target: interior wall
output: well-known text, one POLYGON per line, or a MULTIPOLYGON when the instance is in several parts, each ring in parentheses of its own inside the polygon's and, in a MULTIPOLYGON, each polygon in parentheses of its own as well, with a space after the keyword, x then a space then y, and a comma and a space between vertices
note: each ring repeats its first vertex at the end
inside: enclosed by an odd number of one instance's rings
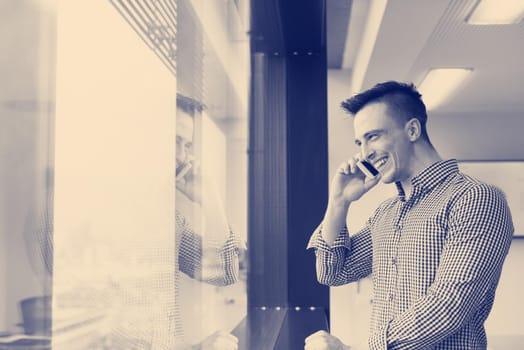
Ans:
POLYGON ((524 294, 524 284, 522 281, 522 266, 524 266, 524 239, 514 239, 505 263, 496 296, 495 303, 489 318, 486 323, 486 329, 488 336, 513 335, 524 335, 524 326, 522 322, 522 316, 524 313, 524 304, 521 299, 524 294))
POLYGON ((468 113, 450 113, 428 112, 428 130, 433 143, 444 158, 451 157, 461 160, 524 160, 524 138, 519 134, 524 126, 523 112, 519 111, 511 113, 496 113, 490 112, 468 113))
MULTIPOLYGON (((456 158, 460 160, 524 160, 524 140, 521 135, 524 125, 521 113, 498 115, 485 113, 471 114, 451 114, 445 115, 429 112, 428 131, 433 143, 443 158, 456 158)), ((524 335, 524 326, 519 318, 524 312, 524 304, 520 300, 524 292, 524 284, 519 276, 524 262, 524 240, 514 238, 509 254, 505 263, 494 306, 486 325, 488 336, 511 335, 524 335)), ((370 281, 366 280, 360 283, 330 289, 331 331, 349 344, 365 344, 367 337, 372 287, 370 281)), ((351 72, 342 70, 329 70, 328 75, 328 105, 329 159, 330 177, 343 159, 356 153, 358 149, 353 143, 353 132, 352 119, 339 108, 340 102, 350 96, 350 83, 351 72)), ((364 223, 364 219, 370 216, 381 198, 396 193, 385 185, 383 189, 373 190, 356 205, 352 206, 351 215, 358 213, 351 218, 352 226, 359 226, 364 223)))

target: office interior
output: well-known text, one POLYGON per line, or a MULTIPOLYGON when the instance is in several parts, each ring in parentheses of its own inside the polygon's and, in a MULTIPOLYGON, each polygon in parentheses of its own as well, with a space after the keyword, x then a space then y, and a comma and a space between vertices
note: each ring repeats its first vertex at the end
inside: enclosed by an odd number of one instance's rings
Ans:
MULTIPOLYGON (((446 97, 429 105, 428 129, 434 144, 444 158, 456 158, 463 169, 505 190, 514 219, 515 233, 486 328, 489 349, 521 349, 524 344, 521 268, 524 262, 524 146, 524 101, 521 84, 524 79, 523 10, 507 10, 515 15, 511 23, 474 22, 474 13, 488 0, 92 0, 3 0, 0 4, 0 118, 1 126, 0 275, 0 349, 174 349, 174 313, 180 316, 186 344, 197 345, 219 330, 235 335, 240 349, 302 349, 305 336, 324 328, 355 349, 365 348, 372 295, 371 280, 330 288, 316 282, 314 252, 305 248, 312 232, 322 220, 327 201, 329 180, 340 162, 359 151, 354 144, 352 119, 339 108, 341 100, 385 80, 401 80, 421 85, 430 72, 442 68, 463 69, 466 78, 446 97), (205 274, 213 274, 217 266, 203 262, 200 279, 175 271, 178 251, 175 212, 184 210, 186 219, 202 237, 203 244, 218 239, 202 208, 217 197, 230 229, 242 244, 238 250, 238 274, 235 283, 220 285, 205 282, 205 274), (199 105, 193 117, 192 166, 202 174, 202 198, 199 206, 176 192, 177 106, 183 98, 199 105)), ((396 192, 394 188, 380 184, 361 200, 347 219, 355 226, 363 225, 378 203, 396 192)))

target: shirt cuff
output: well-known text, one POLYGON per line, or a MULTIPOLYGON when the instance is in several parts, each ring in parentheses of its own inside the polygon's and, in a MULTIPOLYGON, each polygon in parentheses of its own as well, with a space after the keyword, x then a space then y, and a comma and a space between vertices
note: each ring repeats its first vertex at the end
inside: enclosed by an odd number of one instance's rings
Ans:
POLYGON ((328 252, 335 248, 345 247, 344 248, 350 249, 350 239, 347 228, 345 225, 332 245, 329 246, 322 236, 322 222, 315 230, 311 236, 307 245, 306 249, 314 248, 320 250, 328 252))

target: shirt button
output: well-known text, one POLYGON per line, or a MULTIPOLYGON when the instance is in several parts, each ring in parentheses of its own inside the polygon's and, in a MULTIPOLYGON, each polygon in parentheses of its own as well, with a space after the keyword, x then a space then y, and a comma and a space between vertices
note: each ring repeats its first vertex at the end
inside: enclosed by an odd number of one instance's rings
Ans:
POLYGON ((389 297, 389 301, 392 302, 393 302, 395 298, 395 294, 394 293, 390 293, 389 297))
POLYGON ((397 263, 397 259, 394 255, 392 258, 391 256, 391 263, 392 265, 396 265, 397 263))

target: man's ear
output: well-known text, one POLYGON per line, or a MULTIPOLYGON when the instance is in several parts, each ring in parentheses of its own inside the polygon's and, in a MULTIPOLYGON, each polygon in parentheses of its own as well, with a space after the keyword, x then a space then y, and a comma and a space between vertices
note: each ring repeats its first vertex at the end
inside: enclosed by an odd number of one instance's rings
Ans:
POLYGON ((420 121, 416 118, 411 118, 405 125, 405 131, 410 141, 413 142, 417 141, 421 136, 422 132, 422 127, 420 121))

